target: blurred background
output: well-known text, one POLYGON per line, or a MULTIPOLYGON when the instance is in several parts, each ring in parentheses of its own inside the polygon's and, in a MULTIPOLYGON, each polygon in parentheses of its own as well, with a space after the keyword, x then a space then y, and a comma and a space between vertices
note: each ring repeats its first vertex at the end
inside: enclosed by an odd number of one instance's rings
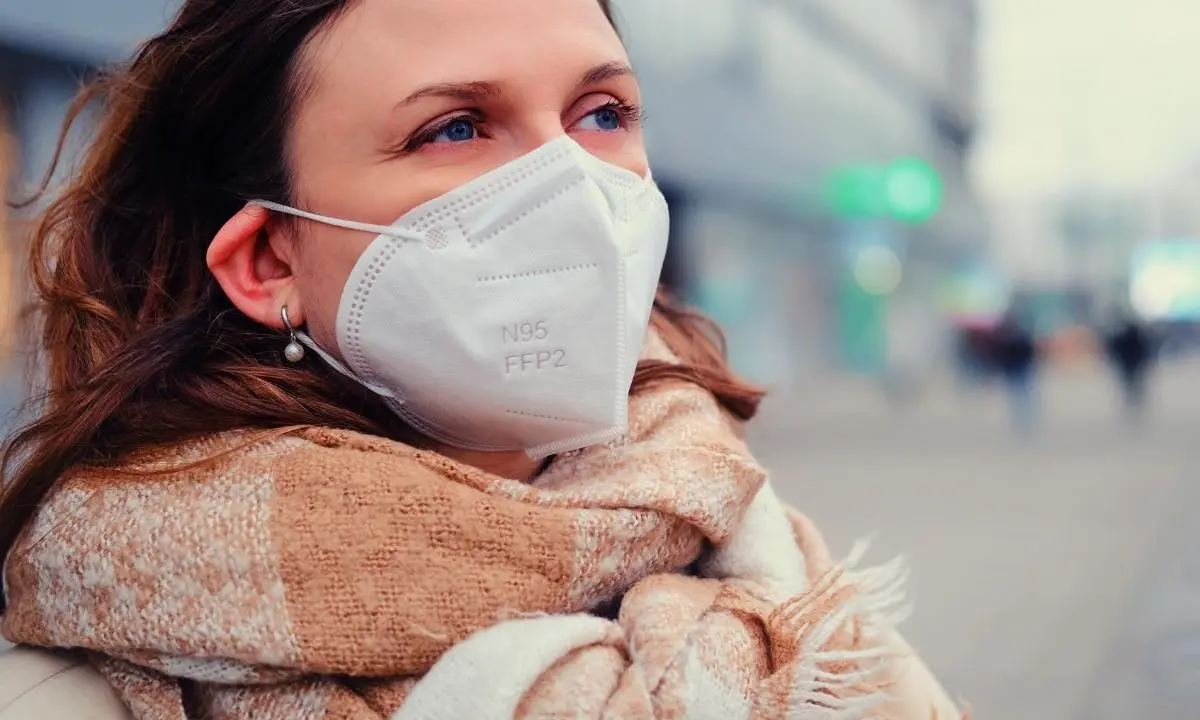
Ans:
MULTIPOLYGON (((917 612, 907 631, 949 688, 973 704, 979 718, 1066 719, 1196 718, 1200 716, 1200 494, 1195 478, 1200 393, 1200 97, 1191 72, 1200 60, 1200 2, 1192 0, 618 0, 619 16, 648 100, 648 140, 656 176, 673 207, 673 238, 664 281, 723 324, 736 369, 772 391, 752 439, 786 498, 817 519, 838 549, 872 533, 877 557, 903 552, 911 561, 917 612)), ((121 59, 169 19, 172 0, 3 0, 0 4, 0 183, 17 193, 43 176, 66 106, 89 72, 121 59)), ((23 213, 11 210, 0 219, 0 333, 12 350, 0 375, 0 405, 15 409, 24 394, 22 353, 15 323, 25 290, 23 213)))

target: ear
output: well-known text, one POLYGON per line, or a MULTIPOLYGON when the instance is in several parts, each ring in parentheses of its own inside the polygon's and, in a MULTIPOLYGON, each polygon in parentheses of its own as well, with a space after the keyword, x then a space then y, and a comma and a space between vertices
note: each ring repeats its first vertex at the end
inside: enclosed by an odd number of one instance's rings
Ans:
POLYGON ((289 258, 285 258, 275 249, 282 246, 281 238, 270 238, 270 211, 257 205, 248 205, 225 223, 211 242, 207 254, 207 264, 219 284, 235 306, 249 318, 271 328, 284 329, 280 310, 286 304, 290 321, 296 328, 304 324, 304 314, 289 258))

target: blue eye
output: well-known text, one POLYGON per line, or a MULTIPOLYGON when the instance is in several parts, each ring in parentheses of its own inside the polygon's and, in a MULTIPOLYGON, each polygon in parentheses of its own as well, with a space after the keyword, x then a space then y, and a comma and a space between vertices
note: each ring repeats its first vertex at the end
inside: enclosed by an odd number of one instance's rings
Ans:
POLYGON ((476 139, 478 132, 474 121, 467 118, 460 118, 452 121, 438 131, 430 138, 430 142, 461 143, 476 139))
POLYGON ((621 129, 623 117, 621 113, 616 107, 606 106, 598 109, 584 117, 579 124, 579 128, 583 130, 594 130, 610 132, 621 129))

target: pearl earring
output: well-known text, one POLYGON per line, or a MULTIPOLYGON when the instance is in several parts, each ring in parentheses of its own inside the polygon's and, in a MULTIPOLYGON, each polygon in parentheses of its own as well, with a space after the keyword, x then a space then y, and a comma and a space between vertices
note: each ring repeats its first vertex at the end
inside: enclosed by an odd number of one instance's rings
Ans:
POLYGON ((285 348, 283 353, 286 361, 293 364, 298 363, 304 358, 305 352, 305 348, 298 340, 297 334, 289 319, 288 309, 285 304, 281 309, 281 316, 283 324, 290 335, 290 341, 285 348))

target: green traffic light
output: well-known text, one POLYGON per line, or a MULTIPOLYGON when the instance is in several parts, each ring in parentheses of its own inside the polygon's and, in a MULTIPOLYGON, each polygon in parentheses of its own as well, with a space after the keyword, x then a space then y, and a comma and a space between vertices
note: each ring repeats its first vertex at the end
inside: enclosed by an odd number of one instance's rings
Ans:
POLYGON ((836 169, 830 177, 827 187, 827 205, 836 216, 847 218, 862 218, 879 217, 885 214, 881 189, 882 173, 879 168, 865 165, 847 165, 836 169))
POLYGON ((934 217, 940 209, 943 201, 943 182, 936 169, 926 161, 918 158, 903 158, 886 166, 848 165, 837 168, 830 176, 826 188, 826 204, 836 216, 846 218, 872 218, 889 217, 903 222, 922 223, 934 217))
POLYGON ((916 223, 928 221, 937 214, 941 207, 943 199, 943 182, 937 170, 924 160, 917 158, 907 158, 893 162, 885 171, 883 188, 886 207, 889 215, 898 220, 916 223))

